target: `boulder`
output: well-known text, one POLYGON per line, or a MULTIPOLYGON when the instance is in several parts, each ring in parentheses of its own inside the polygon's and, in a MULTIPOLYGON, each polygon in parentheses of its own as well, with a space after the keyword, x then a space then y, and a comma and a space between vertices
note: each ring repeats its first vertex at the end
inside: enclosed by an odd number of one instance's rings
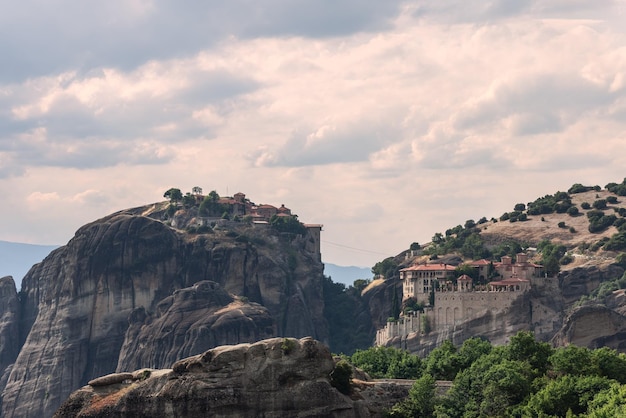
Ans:
POLYGON ((88 385, 73 393, 56 413, 54 417, 120 417, 124 416, 143 417, 274 417, 361 417, 382 416, 382 410, 391 406, 384 398, 396 401, 406 396, 408 389, 389 382, 361 384, 364 397, 356 393, 351 397, 343 394, 333 387, 330 380, 334 362, 328 347, 318 341, 308 337, 299 340, 290 338, 274 338, 251 344, 242 344, 218 347, 174 363, 171 370, 153 372, 144 379, 122 379, 126 374, 112 378, 109 386, 88 385))

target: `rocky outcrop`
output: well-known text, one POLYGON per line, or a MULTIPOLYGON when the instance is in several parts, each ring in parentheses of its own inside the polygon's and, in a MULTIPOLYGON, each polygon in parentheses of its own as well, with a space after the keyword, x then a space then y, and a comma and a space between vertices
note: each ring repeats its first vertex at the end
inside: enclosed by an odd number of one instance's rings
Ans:
POLYGON ((251 344, 218 347, 174 363, 172 369, 158 372, 149 370, 106 376, 73 393, 56 413, 54 417, 120 417, 124 416, 143 417, 280 417, 361 417, 382 416, 382 409, 406 395, 407 389, 391 383, 361 385, 366 398, 356 393, 351 398, 341 393, 332 386, 330 376, 335 366, 328 347, 310 338, 294 339, 275 338, 251 344))
MULTIPOLYGON (((19 352, 19 322, 19 302, 14 280, 11 276, 7 276, 0 278, 0 389, 3 388, 9 375, 11 366, 17 357, 19 352)), ((0 412, 2 406, 0 399, 0 412)))
POLYGON ((562 327, 552 340, 553 344, 557 346, 565 346, 571 344, 579 346, 592 348, 609 347, 618 350, 622 352, 626 351, 626 317, 604 306, 595 305, 597 306, 586 306, 575 309, 565 320, 562 327))
POLYGON ((154 313, 149 313, 142 307, 136 309, 130 316, 130 326, 126 332, 125 341, 120 353, 117 371, 132 370, 147 367, 154 368, 173 363, 177 360, 204 351, 209 348, 225 344, 237 344, 243 342, 253 342, 276 336, 276 324, 266 308, 258 304, 243 303, 240 299, 235 299, 224 290, 216 282, 202 281, 189 288, 177 290, 174 294, 162 300, 157 306, 154 313), (145 349, 150 347, 158 347, 158 349, 145 349))
POLYGON ((588 264, 571 270, 562 271, 558 276, 561 293, 567 305, 579 300, 582 295, 587 295, 596 288, 604 281, 621 277, 624 272, 623 268, 615 264, 609 264, 605 266, 601 266, 593 263, 588 264))
POLYGON ((160 215, 149 209, 139 208, 114 214, 81 228, 67 245, 54 251, 42 262, 32 268, 23 280, 19 312, 19 354, 11 366, 2 393, 2 417, 50 416, 70 393, 93 378, 111 373, 124 366, 163 368, 178 356, 196 354, 217 345, 247 341, 274 335, 301 337, 309 335, 325 342, 327 335, 323 314, 322 276, 323 268, 318 255, 306 252, 304 239, 241 223, 223 221, 203 234, 191 234, 172 228, 160 220, 160 215))

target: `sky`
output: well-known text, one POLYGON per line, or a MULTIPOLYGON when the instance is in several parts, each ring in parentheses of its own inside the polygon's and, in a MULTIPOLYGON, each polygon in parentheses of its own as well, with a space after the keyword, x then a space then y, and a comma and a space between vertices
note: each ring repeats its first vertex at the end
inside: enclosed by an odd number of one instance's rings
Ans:
POLYGON ((469 219, 497 217, 519 202, 525 203, 579 183, 602 186, 626 178, 626 1, 539 0, 441 0, 437 1, 353 0, 180 1, 162 0, 57 1, 25 0, 5 3, 0 18, 0 166, 0 240, 38 244, 65 244, 80 226, 118 210, 163 200, 163 193, 172 186, 188 192, 195 186, 227 196, 241 191, 255 203, 286 204, 303 222, 323 224, 322 257, 327 263, 368 267, 469 219))

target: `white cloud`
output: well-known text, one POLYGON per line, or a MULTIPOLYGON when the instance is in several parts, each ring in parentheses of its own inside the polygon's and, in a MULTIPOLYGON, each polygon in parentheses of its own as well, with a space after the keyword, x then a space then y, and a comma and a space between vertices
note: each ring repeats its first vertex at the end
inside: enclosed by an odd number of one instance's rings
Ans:
MULTIPOLYGON (((620 23, 624 2, 504 1, 381 2, 349 0, 302 5, 276 0, 268 4, 246 4, 248 13, 240 14, 241 2, 208 6, 200 3, 180 4, 164 0, 103 3, 88 11, 75 1, 64 0, 53 8, 33 1, 11 5, 0 19, 0 50, 8 63, 0 81, 0 192, 12 199, 0 215, 20 218, 35 237, 45 229, 47 242, 59 243, 81 224, 122 208, 158 200, 168 187, 216 189, 222 194, 244 191, 252 200, 289 206, 305 221, 324 223, 328 241, 391 254, 470 218, 498 216, 510 206, 512 184, 518 201, 527 201, 580 182, 604 184, 623 179, 626 108, 626 32, 620 23), (45 206, 45 199, 56 199, 45 214, 20 214, 12 208, 45 206)), ((335 247, 324 254, 327 260, 347 264, 374 264, 377 254, 342 252, 335 247)), ((18 226, 9 225, 0 240, 17 234, 18 226)))

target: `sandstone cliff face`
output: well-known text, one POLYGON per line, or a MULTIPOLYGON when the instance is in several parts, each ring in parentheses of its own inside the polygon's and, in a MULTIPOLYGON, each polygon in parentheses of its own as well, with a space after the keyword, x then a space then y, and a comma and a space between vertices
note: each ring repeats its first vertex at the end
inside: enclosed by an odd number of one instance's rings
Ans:
POLYGON ((158 371, 141 371, 108 376, 96 380, 72 394, 56 413, 54 417, 120 417, 124 416, 143 417, 276 417, 362 417, 381 416, 382 407, 391 407, 390 403, 384 404, 385 392, 392 403, 407 395, 407 390, 388 383, 364 390, 365 396, 376 395, 376 401, 369 401, 358 393, 351 398, 338 392, 330 383, 330 376, 335 366, 329 350, 326 346, 310 338, 292 339, 275 338, 251 344, 219 347, 174 363, 172 370, 158 371))
POLYGON ((585 306, 574 310, 565 320, 562 327, 552 340, 553 344, 559 346, 565 346, 571 344, 592 348, 609 347, 622 352, 626 351, 626 317, 619 313, 604 306, 585 306))
MULTIPOLYGON (((14 281, 9 275, 0 279, 0 388, 3 388, 10 372, 10 368, 17 357, 19 352, 19 322, 19 306, 18 297, 14 281)), ((2 407, 0 398, 0 412, 2 407)))
POLYGON ((23 280, 21 306, 20 331, 25 337, 19 353, 7 376, 2 399, 2 416, 51 416, 68 394, 92 378, 116 371, 118 366, 163 367, 179 354, 191 355, 221 344, 252 340, 272 335, 310 336, 326 340, 321 283, 322 265, 316 257, 303 251, 303 243, 267 230, 262 233, 253 230, 251 226, 225 224, 211 234, 190 235, 171 228, 162 222, 140 214, 141 209, 115 214, 81 228, 67 245, 54 251, 41 263, 33 267, 23 280), (174 318, 187 318, 180 324, 174 318))
POLYGON ((233 298, 215 282, 202 281, 189 288, 178 290, 158 304, 153 314, 147 313, 144 307, 136 309, 131 315, 123 346, 119 356, 117 371, 134 370, 143 367, 155 368, 174 363, 177 360, 203 351, 207 348, 225 344, 237 344, 241 342, 252 342, 276 336, 276 325, 266 308, 258 304, 243 303, 233 298))

